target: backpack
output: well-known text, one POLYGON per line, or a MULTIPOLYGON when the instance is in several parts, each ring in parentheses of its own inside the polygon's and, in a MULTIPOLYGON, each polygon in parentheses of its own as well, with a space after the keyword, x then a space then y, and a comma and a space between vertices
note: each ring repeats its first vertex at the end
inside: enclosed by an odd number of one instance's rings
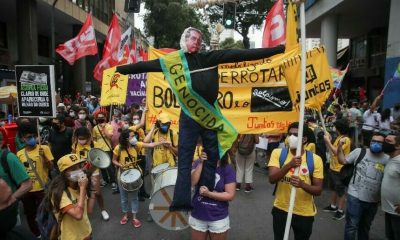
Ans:
MULTIPOLYGON (((15 203, 1 210, 0 211, 0 222, 3 224, 0 224, 0 236, 5 233, 9 232, 15 226, 17 222, 18 208, 18 201, 15 202, 15 203)), ((7 156, 9 152, 7 149, 3 149, 3 151, 1 157, 1 165, 4 171, 9 177, 10 180, 15 187, 19 187, 18 186, 11 174, 9 165, 7 160, 7 156)), ((6 184, 8 183, 3 180, 5 185, 6 184)))
POLYGON ((242 141, 238 142, 238 150, 239 154, 246 156, 250 155, 253 151, 255 146, 255 139, 254 135, 249 134, 245 134, 241 140, 242 141))
POLYGON ((355 164, 347 164, 342 167, 340 171, 340 175, 343 182, 346 186, 348 186, 354 174, 353 183, 354 185, 356 172, 356 167, 361 160, 363 159, 366 154, 366 150, 365 148, 361 148, 361 151, 358 157, 354 163, 355 164))
MULTIPOLYGON (((57 220, 51 208, 52 203, 50 197, 47 193, 45 197, 42 201, 37 209, 36 222, 41 235, 41 240, 57 240, 60 235, 61 231, 61 223, 64 213, 60 212, 57 220)), ((68 198, 72 200, 71 194, 67 188, 66 191, 68 198)))
MULTIPOLYGON (((314 170, 314 164, 313 153, 309 151, 306 150, 306 160, 307 166, 309 173, 311 181, 312 181, 313 174, 314 170)), ((285 147, 286 148, 282 148, 282 150, 280 154, 279 161, 280 169, 284 164, 286 159, 289 151, 289 149, 285 147)), ((277 188, 278 183, 276 183, 275 186, 273 193, 273 195, 275 195, 277 188)))

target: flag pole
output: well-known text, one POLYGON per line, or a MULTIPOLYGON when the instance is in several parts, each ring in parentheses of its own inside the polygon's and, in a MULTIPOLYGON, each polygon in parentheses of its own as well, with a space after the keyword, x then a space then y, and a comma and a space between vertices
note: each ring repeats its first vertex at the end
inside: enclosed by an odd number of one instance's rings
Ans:
POLYGON ((393 79, 393 77, 389 79, 389 80, 385 85, 380 94, 381 95, 383 95, 385 90, 389 84, 393 79))
MULTIPOLYGON (((305 11, 304 2, 305 1, 301 0, 300 7, 300 16, 301 38, 301 78, 300 101, 300 107, 299 105, 300 113, 299 117, 298 138, 296 153, 296 156, 301 156, 302 148, 303 129, 304 123, 305 101, 305 97, 306 67, 306 45, 305 40, 306 36, 305 31, 305 11)), ((284 240, 288 240, 293 212, 295 198, 296 196, 296 187, 291 186, 291 192, 288 212, 287 216, 284 236, 284 240)), ((299 167, 297 167, 294 172, 294 176, 299 176, 299 167)))

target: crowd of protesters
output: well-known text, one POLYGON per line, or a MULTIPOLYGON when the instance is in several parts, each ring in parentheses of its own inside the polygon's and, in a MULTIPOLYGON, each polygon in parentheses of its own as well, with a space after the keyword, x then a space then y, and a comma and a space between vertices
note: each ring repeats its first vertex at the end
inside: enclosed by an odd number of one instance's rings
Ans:
MULTIPOLYGON (((298 138, 299 123, 295 122, 289 126, 286 134, 240 134, 228 153, 218 161, 215 187, 212 192, 205 186, 199 186, 199 180, 203 164, 208 158, 202 146, 201 137, 194 153, 191 177, 194 194, 192 203, 193 207, 188 221, 192 231, 192 239, 226 239, 229 228, 229 202, 234 199, 236 191, 244 190, 246 194, 264 189, 254 189, 253 180, 254 167, 261 163, 265 164, 270 183, 275 184, 275 198, 272 208, 274 239, 283 239, 291 186, 298 188, 293 212, 292 227, 296 239, 309 239, 312 234, 314 216, 318 213, 313 199, 322 193, 325 183, 329 184, 332 196, 323 211, 332 212, 332 220, 345 220, 344 239, 369 239, 369 230, 379 207, 385 214, 386 238, 400 240, 400 183, 400 162, 400 103, 389 109, 379 109, 382 96, 378 96, 371 104, 354 102, 341 105, 335 102, 324 112, 327 129, 323 129, 311 111, 303 128, 303 139, 298 138), (353 174, 347 180, 342 169, 350 165, 354 167, 353 174), (301 156, 296 156, 297 141, 302 143, 301 156), (296 167, 300 169, 298 177, 293 174, 296 167)), ((119 194, 122 214, 120 224, 125 226, 130 220, 134 228, 142 227, 141 221, 138 217, 139 203, 150 197, 144 183, 141 188, 132 192, 123 188, 119 180, 121 172, 128 169, 138 169, 143 179, 155 167, 165 163, 172 167, 177 166, 178 134, 171 129, 171 118, 165 112, 159 115, 156 122, 145 131, 146 108, 144 102, 127 107, 117 107, 112 110, 100 107, 98 98, 93 96, 85 97, 78 92, 73 100, 66 96, 57 106, 57 117, 50 119, 40 117, 38 126, 35 119, 17 118, 18 131, 15 140, 17 153, 7 152, 6 130, 0 128, 0 143, 2 147, 0 171, 0 221, 8 219, 7 223, 0 226, 1 239, 22 234, 25 239, 40 238, 42 233, 36 220, 40 204, 44 201, 51 203, 49 208, 59 223, 59 239, 91 239, 92 233, 89 214, 99 214, 105 222, 111 218, 107 210, 113 205, 104 201, 102 187, 110 185, 113 194, 119 194), (92 169, 87 162, 89 150, 93 148, 99 148, 109 155, 113 163, 106 169, 92 169), (23 206, 29 231, 20 226, 18 208, 19 199, 23 206), (91 213, 95 202, 99 205, 100 213, 91 213)), ((152 221, 149 213, 147 220, 152 221)))

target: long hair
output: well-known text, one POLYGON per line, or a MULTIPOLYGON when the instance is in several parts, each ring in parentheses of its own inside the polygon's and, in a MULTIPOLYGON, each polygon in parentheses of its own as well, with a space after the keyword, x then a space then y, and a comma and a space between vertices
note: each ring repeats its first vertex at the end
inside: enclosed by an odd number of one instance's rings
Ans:
POLYGON ((129 133, 134 131, 127 129, 123 129, 125 130, 122 130, 120 135, 119 138, 120 150, 128 150, 129 144, 129 133))
POLYGON ((387 109, 384 109, 381 115, 381 121, 384 122, 389 119, 390 119, 390 116, 391 112, 389 108, 385 108, 387 109))
POLYGON ((51 212, 53 211, 57 212, 60 211, 60 204, 63 193, 67 188, 68 184, 67 186, 68 181, 64 171, 62 172, 51 181, 48 188, 45 193, 44 200, 46 204, 45 206, 46 210, 51 212))
POLYGON ((77 128, 74 133, 74 137, 73 137, 75 145, 76 144, 78 144, 78 137, 81 136, 87 138, 90 142, 91 140, 91 133, 89 129, 87 127, 83 126, 78 128, 77 128))

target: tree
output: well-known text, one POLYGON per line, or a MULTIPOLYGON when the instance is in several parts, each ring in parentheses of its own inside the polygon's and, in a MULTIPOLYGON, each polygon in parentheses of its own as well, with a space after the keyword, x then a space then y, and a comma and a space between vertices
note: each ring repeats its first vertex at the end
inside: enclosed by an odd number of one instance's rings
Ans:
POLYGON ((159 48, 171 48, 180 49, 180 37, 185 28, 191 26, 200 29, 203 33, 203 42, 208 44, 210 35, 205 24, 202 23, 200 15, 193 9, 189 7, 186 0, 145 0, 145 8, 147 12, 144 17, 145 29, 145 35, 154 37, 154 47, 159 48))
POLYGON ((219 49, 235 49, 242 48, 242 49, 244 48, 243 44, 244 43, 239 40, 235 42, 233 38, 226 38, 225 40, 221 42, 219 47, 221 48, 219 49))
MULTIPOLYGON (((273 3, 272 1, 262 0, 244 0, 237 2, 236 13, 236 20, 235 29, 243 38, 243 44, 245 48, 250 48, 250 42, 248 36, 249 30, 252 25, 259 29, 260 29, 262 23, 265 18, 268 9, 272 7, 273 3)), ((223 5, 214 5, 209 7, 206 11, 210 18, 211 22, 222 22, 223 5)))

